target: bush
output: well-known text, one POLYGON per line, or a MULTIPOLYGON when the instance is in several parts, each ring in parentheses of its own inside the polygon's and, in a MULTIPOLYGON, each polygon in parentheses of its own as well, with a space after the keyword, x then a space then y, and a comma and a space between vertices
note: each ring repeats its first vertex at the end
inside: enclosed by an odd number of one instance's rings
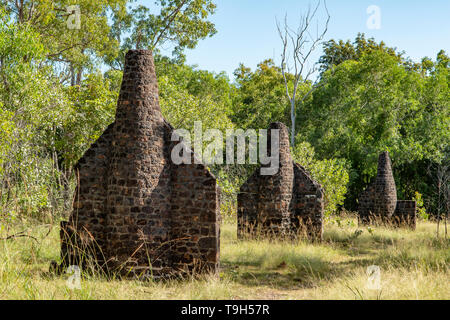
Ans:
POLYGON ((413 199, 414 200, 416 201, 417 209, 417 216, 426 221, 429 219, 429 215, 426 211, 421 193, 417 192, 415 192, 415 195, 413 199))
POLYGON ((335 213, 339 206, 344 204, 345 196, 347 190, 347 185, 349 181, 348 166, 345 160, 341 159, 330 159, 318 160, 314 158, 315 154, 314 148, 307 142, 299 142, 292 152, 294 160, 305 168, 310 173, 312 177, 320 183, 324 189, 325 195, 325 215, 329 216, 335 213))

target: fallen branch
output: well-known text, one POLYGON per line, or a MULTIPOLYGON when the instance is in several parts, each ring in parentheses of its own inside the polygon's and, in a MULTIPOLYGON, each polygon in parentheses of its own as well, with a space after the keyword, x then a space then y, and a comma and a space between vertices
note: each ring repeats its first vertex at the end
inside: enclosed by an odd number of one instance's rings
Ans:
POLYGON ((25 237, 30 238, 38 242, 38 239, 32 236, 25 234, 23 234, 27 231, 23 231, 16 234, 8 236, 4 238, 0 238, 0 240, 1 240, 5 241, 14 239, 18 238, 22 238, 25 237))

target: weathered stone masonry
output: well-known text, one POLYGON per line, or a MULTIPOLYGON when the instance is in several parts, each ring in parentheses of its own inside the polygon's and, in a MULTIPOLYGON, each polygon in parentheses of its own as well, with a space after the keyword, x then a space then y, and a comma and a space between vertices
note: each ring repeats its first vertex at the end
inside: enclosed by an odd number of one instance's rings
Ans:
MULTIPOLYGON (((238 237, 253 236, 259 235, 279 237, 293 237, 304 235, 314 240, 320 240, 322 236, 322 226, 324 206, 324 195, 322 187, 310 177, 303 167, 293 161, 290 152, 289 136, 286 126, 281 123, 272 123, 269 128, 269 134, 271 129, 278 129, 280 136, 279 142, 280 160, 280 167, 278 173, 271 175, 261 175, 259 169, 243 184, 238 195, 238 237)), ((268 141, 268 150, 271 150, 271 140, 269 136, 268 141)))
POLYGON ((63 265, 75 264, 84 266, 94 264, 107 271, 119 271, 123 274, 136 275, 151 274, 156 277, 160 276, 217 270, 219 260, 219 222, 220 218, 217 183, 213 176, 203 164, 175 165, 170 161, 171 151, 175 144, 171 139, 173 129, 163 118, 159 105, 157 81, 151 52, 144 50, 132 50, 127 53, 122 84, 118 102, 115 120, 77 163, 78 184, 72 213, 68 222, 63 222, 61 232, 63 265))
POLYGON ((393 175, 391 161, 388 152, 384 152, 379 156, 378 165, 378 171, 374 182, 369 185, 359 197, 359 221, 363 224, 374 224, 383 223, 395 226, 407 226, 414 229, 416 225, 416 201, 398 201, 395 181, 393 175))

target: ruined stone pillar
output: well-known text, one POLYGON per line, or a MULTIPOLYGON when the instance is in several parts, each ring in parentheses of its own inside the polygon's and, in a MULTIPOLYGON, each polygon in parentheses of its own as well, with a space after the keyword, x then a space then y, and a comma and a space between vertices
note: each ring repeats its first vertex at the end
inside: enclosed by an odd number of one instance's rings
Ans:
POLYGON ((398 201, 396 187, 392 169, 391 159, 388 152, 384 152, 379 155, 378 164, 377 175, 375 179, 363 192, 358 199, 359 203, 358 211, 359 215, 359 222, 362 224, 384 224, 395 227, 406 226, 414 229, 416 225, 416 205, 415 201, 398 201))
MULTIPOLYGON (((293 196, 292 192, 294 183, 293 161, 290 152, 290 146, 287 128, 283 123, 273 123, 269 126, 268 131, 267 149, 270 153, 273 147, 279 150, 279 168, 276 174, 264 176, 260 176, 258 210, 257 222, 259 227, 266 233, 270 233, 274 236, 286 236, 289 232, 291 204, 293 196), (279 133, 279 146, 272 146, 272 129, 279 133)), ((270 165, 263 165, 264 168, 270 165)))
POLYGON ((110 156, 110 164, 108 181, 106 230, 108 245, 108 255, 117 259, 116 263, 126 263, 127 267, 151 264, 154 271, 169 265, 167 242, 169 241, 170 221, 170 197, 171 193, 170 180, 170 154, 165 141, 170 138, 159 107, 157 81, 152 56, 149 51, 136 50, 128 52, 119 98, 110 156), (158 256, 154 261, 148 261, 149 251, 158 256))
POLYGON ((63 265, 76 264, 84 267, 89 266, 124 275, 161 277, 215 271, 219 261, 220 214, 218 200, 218 186, 215 178, 203 164, 191 164, 175 165, 171 159, 171 150, 176 144, 170 140, 174 130, 163 118, 159 104, 157 80, 152 54, 146 50, 130 50, 126 56, 123 79, 118 102, 115 121, 81 158, 76 167, 78 177, 77 192, 73 211, 67 223, 62 223, 61 237, 62 241, 61 254, 63 265))
POLYGON ((375 192, 373 213, 375 216, 379 216, 385 219, 390 219, 392 216, 394 214, 397 202, 397 194, 395 182, 393 175, 392 168, 391 160, 387 151, 380 154, 378 162, 378 169, 377 176, 375 182, 375 192))
MULTIPOLYGON (((272 175, 262 175, 259 168, 254 173, 241 187, 238 197, 238 238, 253 237, 257 236, 282 238, 303 237, 319 241, 322 237, 322 225, 324 210, 324 194, 321 186, 311 178, 304 168, 294 162, 291 156, 288 131, 286 126, 281 123, 272 123, 269 128, 269 132, 273 129, 279 130, 279 152, 280 166, 278 172, 272 175)), ((271 137, 268 136, 268 150, 271 150, 271 137)))

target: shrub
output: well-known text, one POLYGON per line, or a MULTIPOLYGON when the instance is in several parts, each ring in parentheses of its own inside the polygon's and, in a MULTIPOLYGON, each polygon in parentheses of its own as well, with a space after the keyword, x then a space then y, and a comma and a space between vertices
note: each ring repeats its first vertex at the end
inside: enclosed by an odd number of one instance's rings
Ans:
POLYGON ((336 212, 339 206, 344 204, 345 196, 347 190, 347 185, 349 181, 349 177, 346 160, 340 159, 327 159, 321 160, 315 159, 315 152, 313 147, 307 142, 299 142, 296 146, 292 153, 294 160, 305 168, 310 173, 312 177, 320 183, 324 189, 325 195, 325 215, 329 216, 336 212))
POLYGON ((413 199, 414 200, 416 201, 417 209, 417 216, 426 221, 429 219, 429 215, 426 211, 421 193, 417 192, 415 192, 415 195, 413 199))

